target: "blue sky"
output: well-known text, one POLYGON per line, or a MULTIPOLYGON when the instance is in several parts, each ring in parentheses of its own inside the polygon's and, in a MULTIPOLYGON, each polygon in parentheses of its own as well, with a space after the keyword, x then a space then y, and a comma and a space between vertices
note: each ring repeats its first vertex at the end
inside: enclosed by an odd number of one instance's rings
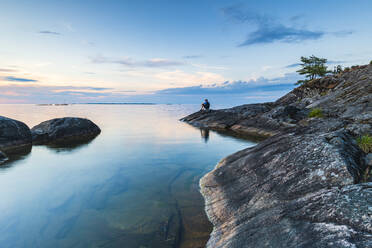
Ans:
POLYGON ((331 68, 338 63, 346 66, 369 63, 372 58, 372 34, 370 26, 371 20, 372 2, 367 0, 344 1, 328 0, 299 1, 290 0, 276 1, 272 0, 248 1, 192 1, 147 1, 143 0, 129 1, 2 1, 0 11, 0 27, 2 31, 0 42, 0 103, 104 102, 198 103, 206 97, 216 102, 241 103, 272 100, 289 91, 299 78, 295 73, 300 57, 314 55, 329 59, 331 68))

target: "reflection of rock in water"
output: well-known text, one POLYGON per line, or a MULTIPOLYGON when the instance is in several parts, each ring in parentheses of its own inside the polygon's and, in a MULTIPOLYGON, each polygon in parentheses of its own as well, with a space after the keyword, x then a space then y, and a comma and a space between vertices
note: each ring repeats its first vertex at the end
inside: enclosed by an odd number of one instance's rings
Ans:
POLYGON ((202 139, 207 143, 209 139, 209 129, 200 129, 202 139))
POLYGON ((16 148, 11 151, 3 152, 0 151, 0 163, 1 167, 0 168, 6 168, 10 167, 11 162, 14 161, 22 159, 31 152, 33 146, 29 145, 28 146, 24 146, 16 148))
POLYGON ((93 141, 93 140, 95 137, 93 139, 74 141, 73 142, 69 141, 64 142, 52 143, 47 144, 46 146, 51 149, 58 153, 58 152, 67 151, 73 151, 73 150, 82 148, 86 146, 93 141))
POLYGON ((4 153, 0 151, 0 164, 1 164, 8 160, 8 158, 4 153))

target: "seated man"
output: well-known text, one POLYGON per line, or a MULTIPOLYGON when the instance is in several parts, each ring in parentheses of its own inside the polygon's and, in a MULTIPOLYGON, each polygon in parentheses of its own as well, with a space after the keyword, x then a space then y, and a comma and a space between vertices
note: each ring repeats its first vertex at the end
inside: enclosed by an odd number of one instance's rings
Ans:
POLYGON ((205 110, 208 111, 210 107, 210 103, 209 103, 208 99, 205 99, 204 103, 202 103, 201 107, 202 105, 201 110, 205 110))

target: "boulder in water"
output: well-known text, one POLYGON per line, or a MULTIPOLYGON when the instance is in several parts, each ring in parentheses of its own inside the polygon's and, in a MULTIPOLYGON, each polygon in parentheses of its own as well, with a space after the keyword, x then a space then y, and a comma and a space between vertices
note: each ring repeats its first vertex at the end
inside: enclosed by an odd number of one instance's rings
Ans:
POLYGON ((0 116, 0 149, 4 152, 13 152, 18 150, 22 150, 22 149, 31 147, 32 143, 31 133, 28 126, 22 122, 12 119, 6 117, 0 116))
POLYGON ((66 117, 62 118, 57 118, 45 121, 35 126, 31 129, 32 137, 33 144, 39 145, 46 144, 69 144, 79 142, 83 142, 92 139, 98 135, 101 131, 99 127, 91 121, 87 119, 82 118, 70 117, 66 117))

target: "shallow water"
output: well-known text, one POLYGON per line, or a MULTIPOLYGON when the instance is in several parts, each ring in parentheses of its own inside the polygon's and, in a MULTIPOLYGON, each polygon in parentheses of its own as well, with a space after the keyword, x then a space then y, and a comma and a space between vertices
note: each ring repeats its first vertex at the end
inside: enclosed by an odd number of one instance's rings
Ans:
POLYGON ((0 105, 0 115, 20 120, 31 127, 47 119, 65 116, 76 116, 89 118, 102 128, 102 133, 89 143, 65 147, 34 146, 30 152, 0 166, 0 247, 130 247, 204 247, 212 228, 203 211, 204 205, 203 200, 198 190, 199 178, 212 169, 219 160, 229 154, 252 145, 254 143, 203 130, 199 130, 177 120, 182 117, 197 110, 199 106, 187 105, 78 105, 56 106, 18 105, 0 105))

